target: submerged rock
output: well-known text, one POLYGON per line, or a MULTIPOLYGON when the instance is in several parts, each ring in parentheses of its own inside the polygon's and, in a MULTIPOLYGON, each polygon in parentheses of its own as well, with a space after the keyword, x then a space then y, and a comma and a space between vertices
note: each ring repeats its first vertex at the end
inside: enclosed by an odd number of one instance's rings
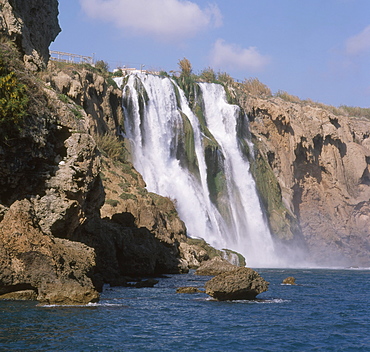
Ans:
POLYGON ((134 285, 136 288, 153 287, 159 282, 159 280, 153 279, 148 279, 146 280, 142 280, 138 282, 134 285))
POLYGON ((249 268, 241 267, 229 272, 225 272, 214 277, 205 284, 206 293, 212 297, 220 301, 229 300, 251 300, 261 293, 267 291, 269 283, 262 278, 257 272, 249 268))
POLYGON ((204 290, 201 290, 195 287, 179 287, 178 289, 177 287, 176 293, 190 294, 199 293, 204 293, 204 290))

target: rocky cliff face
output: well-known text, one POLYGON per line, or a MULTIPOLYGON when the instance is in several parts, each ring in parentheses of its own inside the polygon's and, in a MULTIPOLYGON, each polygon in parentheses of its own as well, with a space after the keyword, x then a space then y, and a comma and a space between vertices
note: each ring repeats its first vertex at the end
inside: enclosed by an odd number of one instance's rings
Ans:
MULTIPOLYGON (((1 45, 2 65, 14 73, 15 80, 24 85, 29 98, 26 115, 16 128, 7 124, 1 124, 0 159, 0 180, 1 184, 0 197, 1 208, 0 223, 0 250, 1 254, 0 287, 0 295, 5 294, 17 297, 19 291, 33 291, 36 298, 42 303, 85 303, 99 299, 94 283, 95 254, 93 249, 82 244, 71 241, 74 232, 89 218, 95 215, 104 201, 104 193, 99 175, 100 159, 96 144, 84 126, 84 118, 77 119, 69 104, 63 103, 55 92, 45 87, 19 63, 11 46, 1 45)), ((1 116, 2 122, 10 116, 1 116)))
POLYGON ((81 106, 86 114, 85 127, 96 140, 103 154, 100 174, 105 194, 105 202, 101 210, 101 216, 90 217, 80 229, 76 231, 73 238, 95 248, 97 253, 97 266, 100 276, 111 283, 124 282, 124 275, 136 276, 161 274, 165 272, 177 273, 188 270, 188 263, 180 259, 179 243, 186 240, 186 227, 179 219, 176 211, 171 201, 157 195, 148 193, 143 180, 128 160, 128 153, 123 142, 118 136, 123 129, 122 95, 121 91, 101 75, 90 70, 62 65, 63 69, 58 68, 58 64, 52 63, 44 78, 58 94, 81 106))
POLYGON ((52 0, 46 1, 42 0, 0 0, 0 33, 15 42, 23 56, 24 61, 28 69, 35 70, 45 68, 49 59, 49 45, 56 37, 61 30, 58 23, 58 0, 52 0))
MULTIPOLYGON (((370 237, 369 233, 370 217, 370 180, 369 176, 370 152, 370 121, 360 118, 333 115, 329 111, 302 103, 290 103, 278 98, 262 99, 250 97, 244 105, 249 117, 251 130, 258 148, 257 163, 262 159, 261 165, 266 169, 265 176, 270 173, 270 177, 265 178, 272 186, 270 190, 281 194, 281 204, 270 211, 270 220, 273 229, 283 237, 301 237, 308 248, 312 259, 322 265, 369 265, 370 237)), ((270 198, 270 207, 274 200, 270 198)))
MULTIPOLYGON (((33 297, 44 303, 84 303, 98 299, 97 292, 105 282, 114 285, 125 285, 127 276, 159 275, 165 273, 178 273, 188 270, 188 262, 180 258, 179 243, 186 240, 186 230, 170 200, 147 192, 143 180, 127 159, 124 144, 117 135, 122 128, 121 90, 112 85, 94 69, 75 66, 62 65, 63 69, 52 63, 49 70, 38 75, 46 82, 46 86, 39 85, 37 95, 32 97, 30 113, 16 139, 3 140, 0 144, 1 187, 0 194, 0 248, 1 254, 0 297, 23 298, 25 290, 33 297), (40 109, 40 98, 44 108, 40 109)), ((30 79, 32 87, 37 81, 31 74, 30 79)))

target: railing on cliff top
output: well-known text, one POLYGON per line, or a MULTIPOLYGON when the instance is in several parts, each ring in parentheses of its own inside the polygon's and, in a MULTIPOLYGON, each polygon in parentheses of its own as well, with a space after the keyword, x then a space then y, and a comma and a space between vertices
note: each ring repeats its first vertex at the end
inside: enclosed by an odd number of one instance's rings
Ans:
POLYGON ((92 56, 86 56, 75 54, 68 53, 57 51, 50 51, 50 59, 54 61, 72 63, 79 63, 77 64, 86 63, 92 65, 94 64, 94 57, 92 56))
MULTIPOLYGON (((86 56, 75 54, 67 53, 58 51, 54 51, 50 50, 50 59, 54 61, 70 63, 79 63, 77 64, 87 63, 94 66, 94 56, 86 56)), ((125 66, 119 67, 121 65, 117 65, 117 68, 113 72, 120 70, 122 71, 124 75, 129 74, 134 74, 139 72, 144 73, 159 74, 159 70, 152 69, 146 70, 142 69, 146 66, 144 64, 140 64, 140 69, 133 68, 129 68, 125 66)), ((242 83, 244 81, 239 79, 233 78, 236 82, 242 83)))

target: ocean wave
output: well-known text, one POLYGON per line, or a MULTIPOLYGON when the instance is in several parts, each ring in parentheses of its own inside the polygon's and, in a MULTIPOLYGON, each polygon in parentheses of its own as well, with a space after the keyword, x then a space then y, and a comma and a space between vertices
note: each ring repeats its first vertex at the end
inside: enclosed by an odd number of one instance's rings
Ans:
POLYGON ((119 303, 111 303, 103 302, 99 302, 97 303, 91 303, 75 305, 69 305, 49 304, 41 304, 37 305, 37 307, 44 308, 88 308, 107 307, 125 307, 127 308, 129 306, 119 303))
POLYGON ((234 303, 253 304, 277 304, 290 302, 290 300, 282 299, 278 298, 270 299, 264 299, 244 300, 233 300, 219 301, 211 297, 207 297, 205 298, 198 298, 195 300, 200 301, 206 301, 221 302, 234 303))

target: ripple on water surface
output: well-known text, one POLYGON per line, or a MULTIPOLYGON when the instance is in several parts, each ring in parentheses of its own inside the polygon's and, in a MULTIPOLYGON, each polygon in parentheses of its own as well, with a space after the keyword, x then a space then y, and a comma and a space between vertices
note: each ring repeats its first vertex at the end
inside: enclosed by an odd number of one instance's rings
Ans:
POLYGON ((38 306, 33 302, 0 301, 0 350, 65 351, 198 351, 312 351, 370 351, 370 341, 368 331, 370 325, 369 270, 284 270, 260 269, 260 273, 270 284, 269 290, 252 301, 219 302, 211 299, 204 293, 188 294, 176 294, 176 288, 182 286, 202 287, 209 278, 191 275, 173 275, 161 279, 157 287, 137 289, 129 288, 106 288, 99 303, 82 306, 38 306), (282 285, 282 280, 288 276, 295 276, 297 285, 282 285))

